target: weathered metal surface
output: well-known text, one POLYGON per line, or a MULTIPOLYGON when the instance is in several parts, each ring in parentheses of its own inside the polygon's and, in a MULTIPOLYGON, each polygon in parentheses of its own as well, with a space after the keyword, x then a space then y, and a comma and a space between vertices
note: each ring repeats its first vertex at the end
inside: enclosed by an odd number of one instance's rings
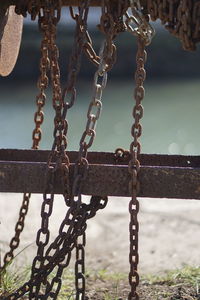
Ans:
POLYGON ((14 6, 10 6, 6 11, 1 5, 0 8, 0 74, 1 76, 5 76, 9 75, 12 71, 14 67, 17 60, 18 55, 21 42, 22 30, 23 21, 23 17, 16 14, 15 15, 14 6))
MULTIPOLYGON (((139 174, 140 182, 140 197, 165 198, 200 199, 200 156, 181 156, 157 155, 143 154, 141 157, 141 169, 139 174)), ((43 193, 45 185, 46 161, 48 157, 49 151, 35 150, 0 150, 0 192, 20 192, 43 193)), ((113 153, 104 153, 92 152, 88 154, 89 166, 88 174, 83 189, 83 194, 88 194, 116 196, 130 196, 128 185, 130 179, 128 169, 128 156, 124 162, 115 163, 115 158, 113 153)), ((72 164, 70 166, 70 179, 72 184, 74 163, 78 156, 78 152, 68 152, 72 164)), ((61 193, 61 186, 59 180, 59 176, 57 176, 56 193, 61 193)))
MULTIPOLYGON (((181 167, 185 167, 200 168, 200 156, 191 156, 175 155, 145 154, 141 154, 139 157, 142 166, 160 166, 181 167)), ((46 162, 51 151, 45 150, 30 150, 8 149, 0 149, 0 161, 4 161, 39 162, 46 162)), ((108 152, 88 152, 88 160, 90 164, 94 164, 127 165, 131 157, 128 155, 124 158, 120 159, 116 162, 114 153, 108 152)), ((78 153, 75 151, 67 152, 71 162, 74 163, 78 157, 78 153)))

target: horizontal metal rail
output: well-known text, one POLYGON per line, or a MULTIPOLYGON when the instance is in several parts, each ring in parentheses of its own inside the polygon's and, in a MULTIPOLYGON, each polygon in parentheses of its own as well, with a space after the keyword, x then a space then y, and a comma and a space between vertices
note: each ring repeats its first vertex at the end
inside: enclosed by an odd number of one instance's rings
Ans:
MULTIPOLYGON (((200 156, 157 155, 144 154, 140 156, 141 166, 141 170, 139 174, 140 186, 140 197, 161 198, 198 199, 200 199, 200 156)), ((34 150, 16 150, 2 149, 0 152, 0 192, 10 192, 21 193, 25 192, 36 193, 43 193, 45 187, 46 169, 47 171, 46 162, 50 151, 34 150)), ((116 161, 115 155, 111 153, 92 152, 88 154, 89 168, 87 176, 84 183, 82 193, 86 195, 98 195, 121 196, 126 197, 130 196, 128 186, 130 178, 128 170, 128 165, 129 157, 119 159, 116 161)), ((70 185, 73 181, 73 176, 74 164, 78 156, 78 152, 68 152, 70 159, 70 185)), ((56 174, 56 182, 55 193, 60 194, 62 191, 59 174, 56 174)))

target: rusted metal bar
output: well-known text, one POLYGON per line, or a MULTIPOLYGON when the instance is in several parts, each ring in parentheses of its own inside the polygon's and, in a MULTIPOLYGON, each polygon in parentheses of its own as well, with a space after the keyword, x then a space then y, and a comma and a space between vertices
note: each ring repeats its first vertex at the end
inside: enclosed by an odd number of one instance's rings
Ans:
MULTIPOLYGON (((148 154, 141 154, 139 157, 142 166, 160 166, 181 167, 185 167, 200 168, 200 156, 194 156, 172 155, 148 154)), ((13 161, 28 162, 46 162, 51 151, 45 150, 30 150, 8 149, 0 149, 0 161, 10 161, 15 162, 13 161)), ((88 152, 88 161, 92 164, 98 164, 121 165, 127 165, 130 159, 129 153, 125 158, 119 158, 116 160, 115 154, 110 152, 88 152)), ((67 152, 71 162, 74 163, 78 156, 78 152, 74 151, 67 152)))
MULTIPOLYGON (((141 170, 139 175, 141 184, 140 193, 140 197, 194 199, 200 199, 200 156, 156 155, 144 154, 140 156, 141 164, 141 170)), ((50 151, 34 150, 7 150, 0 150, 0 192, 20 192, 43 193, 45 185, 46 161, 50 151)), ((114 153, 104 153, 92 152, 88 154, 89 165, 88 174, 83 189, 83 194, 90 195, 94 194, 98 195, 121 196, 125 197, 130 196, 128 186, 129 181, 128 164, 129 157, 116 162, 114 153)), ((72 183, 73 177, 74 162, 78 156, 78 152, 68 152, 71 161, 70 172, 70 183, 72 183)), ((61 194, 61 185, 59 179, 59 174, 55 177, 57 182, 55 192, 61 194)))

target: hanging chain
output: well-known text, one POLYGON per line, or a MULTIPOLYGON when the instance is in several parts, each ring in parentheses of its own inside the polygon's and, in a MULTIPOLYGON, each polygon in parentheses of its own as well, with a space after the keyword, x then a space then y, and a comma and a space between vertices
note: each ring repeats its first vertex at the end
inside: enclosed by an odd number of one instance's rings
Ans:
MULTIPOLYGON (((73 189, 72 194, 74 195, 78 194, 78 201, 79 205, 83 204, 81 194, 82 186, 86 177, 88 168, 87 153, 88 149, 92 146, 95 136, 95 131, 97 120, 99 119, 102 107, 102 103, 101 100, 102 96, 102 92, 106 85, 107 81, 107 73, 103 64, 103 52, 104 48, 102 48, 100 54, 100 61, 99 65, 98 70, 95 74, 94 79, 94 94, 90 103, 87 115, 88 120, 87 122, 85 131, 84 131, 80 141, 79 157, 77 162, 75 166, 75 172, 73 189), (100 83, 98 83, 100 78, 100 83)), ((76 255, 75 272, 76 300, 84 299, 85 295, 85 264, 84 249, 86 241, 86 236, 84 231, 76 245, 76 255), (81 254, 81 259, 79 258, 81 254)))
MULTIPOLYGON (((106 4, 108 11, 107 18, 105 12, 104 15, 104 21, 106 21, 106 17, 108 22, 110 17, 108 14, 112 15, 114 23, 113 24, 115 28, 116 33, 115 34, 126 31, 126 27, 123 20, 123 16, 126 11, 127 10, 129 5, 129 1, 127 0, 123 0, 125 1, 121 1, 110 3, 109 5, 108 0, 106 4)), ((92 40, 88 31, 87 29, 84 33, 84 37, 83 50, 88 59, 96 66, 98 67, 99 65, 100 59, 99 55, 95 52, 95 50, 93 46, 92 40)), ((72 18, 75 19, 75 15, 72 8, 70 10, 72 18)), ((106 24, 102 24, 99 29, 101 30, 105 27, 104 25, 106 24)), ((103 21, 102 17, 101 20, 103 21)))
MULTIPOLYGON (((95 215, 98 209, 102 209, 106 206, 108 197, 92 196, 89 204, 83 203, 81 196, 82 186, 86 178, 88 170, 87 151, 92 146, 95 136, 96 123, 100 116, 102 104, 101 105, 102 92, 106 85, 107 79, 107 73, 112 67, 116 59, 116 48, 113 43, 113 39, 119 31, 119 26, 116 26, 116 22, 112 16, 110 2, 108 1, 102 1, 102 12, 101 23, 99 28, 107 36, 100 52, 98 65, 98 69, 94 77, 94 93, 87 114, 88 119, 85 130, 81 138, 79 154, 78 160, 75 166, 74 179, 72 190, 69 195, 69 161, 65 151, 67 144, 66 136, 68 125, 65 119, 67 110, 74 102, 75 95, 69 83, 62 96, 60 86, 60 77, 58 63, 58 51, 55 45, 56 27, 60 14, 60 6, 53 5, 49 0, 46 0, 40 16, 41 20, 41 25, 49 31, 48 47, 50 54, 51 79, 53 87, 53 104, 56 114, 54 121, 54 141, 51 154, 48 163, 48 171, 46 191, 44 194, 44 199, 41 211, 42 221, 41 228, 38 232, 37 237, 38 252, 33 262, 31 279, 8 298, 12 300, 17 299, 30 290, 29 299, 45 299, 49 296, 52 300, 57 298, 62 283, 61 278, 63 270, 69 264, 72 250, 76 247, 77 251, 76 272, 76 291, 77 289, 76 299, 84 299, 85 295, 84 260, 85 232, 87 225, 86 221, 95 215), (45 252, 45 248, 48 244, 50 235, 48 227, 49 220, 53 207, 55 174, 57 178, 58 172, 63 183, 65 201, 69 208, 59 230, 59 234, 53 242, 48 247, 45 252), (57 271, 55 277, 49 281, 48 276, 53 270, 57 271), (64 103, 64 99, 69 95, 71 99, 69 103, 64 103)), ((84 34, 87 32, 83 29, 84 34)))
MULTIPOLYGON (((77 25, 76 36, 74 47, 70 62, 69 73, 67 85, 64 91, 62 100, 64 101, 65 98, 69 98, 70 94, 70 101, 65 103, 62 115, 62 117, 64 120, 68 109, 73 105, 76 95, 74 85, 76 81, 76 76, 79 71, 80 67, 80 61, 81 49, 83 40, 81 34, 82 29, 83 31, 84 22, 86 21, 87 17, 88 10, 87 5, 83 4, 80 10, 80 16, 76 16, 77 25), (83 18, 84 13, 85 17, 83 18)), ((39 254, 43 252, 42 249, 47 243, 49 239, 48 230, 45 230, 47 234, 45 238, 43 237, 46 243, 42 243, 41 239, 41 235, 45 233, 44 230, 41 229, 37 238, 37 244, 40 244, 40 249, 36 258, 34 259, 32 271, 35 271, 35 275, 32 278, 32 282, 30 281, 27 283, 20 289, 15 293, 19 295, 22 292, 26 290, 27 292, 27 286, 31 287, 30 299, 38 294, 39 290, 37 282, 41 284, 42 269, 41 266, 41 257, 39 254)), ((45 294, 50 293, 52 297, 56 299, 57 295, 59 291, 59 285, 57 285, 57 289, 53 293, 54 285, 60 282, 60 278, 63 268, 68 265, 68 259, 63 263, 61 258, 58 267, 58 271, 55 278, 53 279, 51 283, 45 282, 46 286, 45 294)), ((59 147, 58 135, 60 128, 58 125, 58 118, 55 118, 54 143, 52 149, 53 154, 50 158, 52 163, 53 157, 57 156, 61 149, 62 155, 63 153, 62 147, 59 147)), ((46 206, 46 222, 43 217, 43 224, 48 224, 48 218, 51 214, 52 208, 50 205, 48 209, 47 203, 43 203, 43 210, 45 210, 45 204, 46 206)), ((54 184, 53 179, 53 174, 50 177, 49 188, 53 187, 54 184)), ((54 100, 54 108, 56 108, 56 115, 60 115, 57 104, 54 100)), ((54 59, 53 66, 57 65, 54 59)), ((58 87, 54 85, 54 89, 58 87)), ((51 172, 53 173, 53 167, 51 172)), ((69 257, 72 255, 69 253, 69 257)), ((52 190, 51 197, 53 194, 52 190)), ((74 227, 72 223, 72 228, 74 227)), ((75 244, 75 238, 74 241, 75 244)))
POLYGON ((109 70, 111 70, 116 60, 116 47, 114 44, 113 40, 116 34, 114 26, 115 23, 111 14, 107 12, 106 8, 105 1, 103 1, 101 21, 99 29, 105 34, 106 38, 100 50, 99 57, 100 59, 97 71, 95 73, 93 83, 93 93, 91 102, 90 102, 87 114, 87 120, 86 127, 84 131, 80 140, 79 157, 77 165, 76 163, 76 168, 80 168, 78 167, 83 164, 85 171, 88 167, 87 158, 87 153, 88 149, 92 146, 96 133, 96 125, 101 113, 102 107, 102 93, 106 86, 107 82, 107 74, 109 70))
POLYGON ((32 149, 37 149, 39 148, 39 144, 41 140, 42 135, 41 126, 43 122, 44 118, 43 108, 45 104, 46 100, 46 96, 45 91, 47 89, 49 81, 48 76, 48 72, 50 64, 48 46, 48 36, 46 31, 41 25, 40 27, 43 35, 43 39, 41 43, 41 52, 40 67, 39 65, 40 71, 40 76, 38 80, 38 88, 40 92, 39 93, 36 98, 37 111, 36 111, 34 116, 35 128, 34 128, 32 137, 33 141, 32 149))
MULTIPOLYGON (((81 35, 82 45, 82 49, 87 57, 94 65, 98 66, 99 62, 99 58, 95 51, 93 47, 92 40, 87 29, 87 27, 83 26, 82 22, 80 22, 80 28, 79 28, 81 35)), ((72 19, 77 20, 77 16, 74 12, 73 7, 70 7, 70 12, 72 19)), ((85 18, 86 16, 88 14, 85 14, 85 18)), ((88 0, 87 2, 89 2, 88 0)), ((79 9, 80 11, 80 8, 79 9)), ((84 21, 84 18, 83 19, 84 21)))
MULTIPOLYGON (((138 250, 138 237, 139 225, 138 221, 139 203, 137 197, 139 190, 139 183, 138 176, 140 169, 140 163, 138 157, 141 152, 140 138, 142 133, 142 128, 140 121, 143 116, 143 108, 141 104, 145 94, 144 85, 146 74, 144 67, 146 60, 146 55, 145 46, 149 45, 155 32, 148 21, 148 16, 144 16, 140 5, 140 1, 134 0, 130 0, 131 5, 132 15, 126 14, 127 19, 126 22, 128 30, 131 34, 137 36, 138 48, 136 58, 135 87, 134 100, 135 98, 135 105, 133 111, 134 124, 132 126, 131 135, 132 133, 133 141, 130 146, 130 152, 131 158, 129 164, 129 171, 131 178, 129 185, 129 189, 131 197, 129 204, 130 221, 129 225, 130 239, 130 246, 129 261, 130 265, 129 282, 131 289, 128 298, 130 300, 138 300, 139 298, 137 291, 137 287, 139 283, 139 276, 137 271, 139 259, 138 250), (134 24, 134 27, 130 26, 134 24)), ((115 153, 119 155, 119 150, 115 153)))
POLYGON ((139 190, 139 185, 138 176, 140 169, 140 163, 138 159, 141 149, 139 139, 142 133, 142 129, 140 121, 143 115, 143 108, 141 104, 144 97, 144 89, 143 84, 146 76, 144 66, 146 59, 145 44, 142 38, 138 37, 138 47, 136 61, 136 65, 135 84, 136 82, 135 91, 135 106, 133 110, 133 117, 135 121, 132 127, 131 133, 133 138, 130 148, 131 159, 129 163, 129 172, 131 176, 129 187, 131 198, 129 205, 130 221, 129 227, 130 235, 130 246, 129 261, 130 265, 129 282, 131 289, 128 300, 138 300, 139 298, 136 290, 139 283, 139 276, 137 272, 137 268, 139 259, 138 250, 138 236, 139 226, 137 217, 139 210, 139 202, 137 197, 139 190))
POLYGON ((75 278, 76 296, 76 300, 84 300, 85 294, 85 252, 86 238, 86 234, 85 232, 77 239, 76 244, 76 253, 75 272, 75 278))
MULTIPOLYGON (((86 158, 87 150, 92 143, 91 140, 87 143, 85 141, 85 132, 80 144, 80 154, 79 158, 82 157, 80 165, 80 159, 75 170, 75 178, 72 193, 74 195, 78 194, 78 200, 75 200, 73 195, 69 202, 66 198, 66 202, 70 207, 65 218, 62 223, 59 231, 59 235, 46 251, 46 260, 47 260, 45 265, 46 275, 42 274, 43 278, 47 276, 56 265, 58 266, 57 273, 52 282, 46 290, 45 294, 49 293, 52 288, 53 281, 58 282, 63 270, 63 268, 67 266, 70 260, 72 250, 76 244, 77 237, 83 235, 86 229, 86 220, 91 217, 95 215, 97 210, 104 208, 107 202, 107 197, 103 198, 101 197, 93 196, 89 205, 82 203, 81 198, 81 190, 82 184, 84 180, 87 169, 88 164, 86 158), (84 150, 82 153, 82 146, 84 145, 84 150)), ((76 279, 77 289, 80 297, 84 298, 84 275, 82 277, 78 271, 76 279), (80 287, 80 278, 82 279, 81 289, 80 287)), ((105 72, 104 67, 108 67, 108 63, 104 63, 102 59, 102 63, 100 63, 99 69, 102 77, 106 75, 102 74, 105 72)), ((106 52, 104 48, 101 52, 102 57, 106 52)), ((98 79, 96 75, 94 80, 97 84, 96 80, 98 79)), ((94 130, 95 126, 91 129, 94 130)), ((116 49, 113 46, 112 49, 116 49)), ((110 61, 110 55, 109 57, 109 63, 110 61)))
MULTIPOLYGON (((95 73, 94 77, 92 101, 90 102, 87 114, 87 120, 86 127, 84 131, 80 140, 79 157, 75 167, 74 185, 72 195, 78 195, 78 202, 80 206, 82 202, 81 192, 82 186, 87 174, 88 166, 87 155, 88 149, 92 146, 96 133, 96 125, 101 113, 102 107, 102 93, 106 86, 107 82, 107 72, 111 69, 115 62, 116 58, 116 48, 113 42, 114 34, 115 36, 114 25, 114 21, 111 14, 107 14, 106 9, 105 3, 103 0, 101 23, 99 27, 102 32, 107 36, 101 48, 99 55, 99 60, 98 69, 95 73)), ((85 256, 84 258, 85 251, 84 249, 86 241, 86 236, 85 231, 80 238, 76 245, 75 281, 76 291, 76 300, 83 300, 85 297, 85 256)), ((91 199, 90 206, 95 201, 101 201, 101 197, 93 196, 91 199)), ((105 199, 105 200, 107 204, 107 197, 105 199)))
POLYGON ((56 170, 59 169, 66 177, 68 172, 69 160, 65 152, 67 144, 66 134, 67 130, 67 121, 62 118, 62 109, 63 107, 62 94, 60 82, 60 72, 58 64, 58 49, 55 43, 56 35, 56 27, 60 18, 61 4, 60 0, 56 3, 52 3, 48 0, 46 0, 44 6, 39 15, 39 25, 45 32, 47 36, 47 47, 50 57, 50 65, 51 81, 53 93, 53 106, 55 111, 54 126, 54 140, 51 153, 47 165, 47 182, 44 194, 43 195, 43 203, 41 209, 41 215, 42 219, 41 226, 37 234, 36 243, 38 248, 37 255, 33 261, 31 279, 32 281, 29 298, 32 299, 34 298, 39 299, 40 288, 41 284, 48 285, 47 281, 40 278, 40 280, 34 280, 35 275, 36 275, 43 270, 44 258, 44 252, 45 248, 49 242, 50 237, 49 224, 49 219, 52 213, 54 197, 55 175, 56 170), (52 165, 55 158, 56 160, 56 166, 52 165))
POLYGON ((30 194, 29 193, 25 193, 23 197, 23 199, 21 207, 19 213, 19 217, 15 227, 15 233, 14 237, 11 240, 9 246, 10 250, 5 254, 3 261, 3 266, 0 267, 0 276, 2 276, 6 269, 6 268, 13 259, 14 257, 14 249, 15 251, 18 247, 20 243, 20 235, 22 232, 24 228, 25 217, 26 217, 28 211, 29 205, 30 194))
MULTIPOLYGON (((38 88, 41 92, 37 95, 36 100, 37 110, 34 117, 35 127, 33 131, 32 138, 33 143, 32 145, 32 149, 39 149, 39 143, 41 140, 41 134, 42 136, 41 128, 44 118, 44 114, 42 110, 46 100, 45 90, 48 85, 48 79, 47 74, 49 67, 49 61, 47 43, 47 36, 45 36, 45 30, 41 46, 40 72, 40 76, 38 82, 38 88)), ((25 218, 28 212, 29 205, 31 194, 29 193, 24 193, 22 203, 19 214, 19 218, 16 224, 15 229, 15 236, 11 240, 9 245, 10 249, 4 256, 4 263, 0 270, 1 272, 6 269, 6 266, 11 262, 14 257, 14 252, 18 247, 20 243, 20 235, 23 231, 24 227, 25 218)), ((16 10, 18 14, 26 15, 26 8, 25 1, 23 0, 16 6, 16 10)))

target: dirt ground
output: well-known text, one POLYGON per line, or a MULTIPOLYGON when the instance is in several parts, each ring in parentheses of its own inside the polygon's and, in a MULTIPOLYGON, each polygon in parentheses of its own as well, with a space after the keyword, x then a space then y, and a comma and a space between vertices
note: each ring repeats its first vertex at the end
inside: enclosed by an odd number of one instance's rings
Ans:
MULTIPOLYGON (((192 200, 156 199, 140 199, 140 212, 139 216, 140 224, 140 236, 139 240, 140 260, 139 270, 141 274, 146 274, 150 273, 159 274, 166 270, 179 268, 186 264, 193 266, 199 266, 200 260, 200 201, 192 200)), ((99 211, 94 219, 88 220, 87 239, 87 266, 91 269, 106 269, 119 272, 127 272, 129 268, 128 263, 128 252, 129 248, 128 233, 128 225, 129 221, 128 208, 128 198, 110 198, 107 206, 103 211, 99 211)), ((30 264, 36 252, 35 243, 36 232, 40 225, 40 207, 42 200, 42 195, 33 195, 31 199, 30 208, 27 218, 25 229, 22 235, 20 248, 17 253, 26 247, 28 247, 17 256, 16 261, 19 265, 24 264, 30 264)), ((8 248, 8 242, 13 234, 15 224, 22 199, 22 195, 10 194, 0 194, 0 241, 1 259, 8 248)), ((63 199, 58 196, 55 201, 55 207, 54 212, 51 218, 51 226, 52 238, 56 235, 60 223, 66 211, 63 199)))

